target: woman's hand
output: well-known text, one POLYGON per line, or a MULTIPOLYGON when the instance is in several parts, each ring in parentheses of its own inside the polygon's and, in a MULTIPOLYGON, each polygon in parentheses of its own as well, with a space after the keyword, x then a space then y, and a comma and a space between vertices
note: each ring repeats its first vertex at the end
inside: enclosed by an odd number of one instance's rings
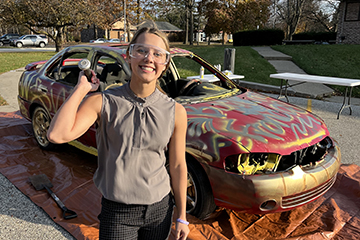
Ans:
POLYGON ((94 122, 98 119, 102 104, 102 95, 98 93, 87 95, 90 91, 96 91, 100 85, 100 81, 96 76, 94 71, 91 71, 91 82, 89 82, 83 71, 81 71, 78 78, 78 82, 74 89, 69 96, 56 113, 51 122, 47 134, 48 141, 58 144, 68 142, 78 138, 88 130, 94 122))
POLYGON ((84 71, 81 71, 79 75, 78 80, 77 86, 87 88, 89 92, 92 92, 97 90, 100 84, 100 81, 96 76, 95 72, 92 69, 91 72, 91 81, 88 81, 88 79, 84 73, 84 71))
POLYGON ((175 234, 176 240, 185 240, 187 237, 190 231, 189 226, 185 224, 180 222, 176 222, 176 227, 175 231, 176 230, 175 234))

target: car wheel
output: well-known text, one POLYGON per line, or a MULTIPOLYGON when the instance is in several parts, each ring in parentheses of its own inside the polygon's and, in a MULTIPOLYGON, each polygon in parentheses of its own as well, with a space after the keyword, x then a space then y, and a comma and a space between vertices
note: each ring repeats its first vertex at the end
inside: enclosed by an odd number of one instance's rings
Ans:
POLYGON ((4 45, 3 42, 0 42, 0 46, 3 46, 4 45))
POLYGON ((43 48, 47 45, 43 42, 41 42, 39 45, 39 47, 43 48))
POLYGON ((18 42, 17 44, 16 42, 16 47, 20 48, 24 45, 20 42, 18 42))
POLYGON ((45 109, 41 107, 37 107, 33 113, 32 120, 32 126, 35 138, 40 147, 45 150, 50 150, 54 149, 56 145, 50 142, 47 138, 47 131, 50 125, 50 118, 48 114, 45 110, 45 109))
POLYGON ((205 172, 199 164, 199 163, 194 160, 188 160, 187 163, 188 170, 187 193, 187 198, 186 209, 187 213, 191 214, 200 219, 203 219, 207 217, 214 211, 216 207, 213 196, 211 187, 205 172))

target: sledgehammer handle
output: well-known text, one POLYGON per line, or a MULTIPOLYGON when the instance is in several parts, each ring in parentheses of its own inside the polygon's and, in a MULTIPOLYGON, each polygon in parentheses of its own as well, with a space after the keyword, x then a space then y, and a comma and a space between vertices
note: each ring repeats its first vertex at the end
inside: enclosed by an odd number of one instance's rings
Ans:
POLYGON ((68 209, 64 204, 50 188, 45 185, 44 186, 45 188, 51 196, 55 201, 59 207, 63 210, 63 218, 66 219, 71 219, 77 217, 77 214, 73 211, 68 209))

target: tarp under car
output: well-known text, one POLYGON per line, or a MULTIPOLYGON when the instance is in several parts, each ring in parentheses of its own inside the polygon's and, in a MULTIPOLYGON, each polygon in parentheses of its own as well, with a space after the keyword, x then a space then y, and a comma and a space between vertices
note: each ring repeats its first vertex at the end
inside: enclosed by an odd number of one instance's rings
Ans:
MULTIPOLYGON (((98 221, 97 217, 100 211, 100 205, 101 195, 93 184, 92 177, 97 165, 95 157, 87 154, 68 145, 62 146, 62 151, 51 152, 41 150, 37 145, 33 137, 30 123, 21 117, 18 111, 11 113, 0 113, 0 172, 5 176, 21 191, 40 207, 56 222, 78 239, 98 239, 98 221), (46 174, 54 186, 52 189, 70 210, 74 210, 78 215, 77 219, 63 220, 61 210, 45 191, 36 191, 29 181, 29 175, 46 174)), ((249 239, 360 239, 360 217, 359 213, 360 205, 360 167, 356 165, 342 165, 334 185, 326 194, 316 201, 294 210, 287 212, 263 215, 246 214, 224 209, 220 210, 210 219, 202 221, 188 215, 191 230, 188 240, 249 239)))

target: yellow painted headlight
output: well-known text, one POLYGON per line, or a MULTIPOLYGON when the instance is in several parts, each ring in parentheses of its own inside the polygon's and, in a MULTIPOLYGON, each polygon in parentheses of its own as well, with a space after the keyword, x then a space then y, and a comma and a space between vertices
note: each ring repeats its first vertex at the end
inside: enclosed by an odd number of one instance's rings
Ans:
POLYGON ((249 175, 275 172, 279 163, 280 155, 272 153, 246 153, 244 154, 234 155, 226 158, 225 163, 225 168, 227 171, 244 174, 245 175, 249 175))

